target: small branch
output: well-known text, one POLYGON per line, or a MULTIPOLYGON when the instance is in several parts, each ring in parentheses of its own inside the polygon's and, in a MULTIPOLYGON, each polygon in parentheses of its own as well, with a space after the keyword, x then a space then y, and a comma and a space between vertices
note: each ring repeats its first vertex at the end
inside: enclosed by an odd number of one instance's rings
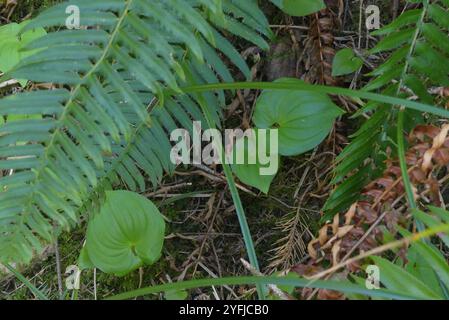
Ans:
MULTIPOLYGON (((266 285, 270 288, 270 290, 280 298, 283 300, 292 300, 288 295, 281 290, 275 285, 271 284, 266 285)), ((257 271, 251 264, 242 258, 240 260, 245 268, 246 269, 252 273, 253 275, 260 276, 264 276, 261 272, 257 271)))
POLYGON ((20 83, 16 80, 12 79, 13 80, 10 80, 0 83, 0 89, 11 86, 18 84, 20 83))
POLYGON ((61 267, 59 250, 58 241, 59 240, 55 239, 54 246, 55 251, 56 267, 57 274, 58 288, 59 295, 61 300, 63 299, 63 289, 62 278, 61 267))
POLYGON ((445 224, 424 231, 404 238, 400 240, 394 241, 373 249, 363 253, 353 258, 349 259, 342 263, 338 264, 331 268, 314 275, 309 278, 312 280, 317 280, 335 272, 344 267, 348 265, 361 260, 384 252, 390 250, 416 242, 430 237, 440 233, 444 233, 449 231, 449 224, 445 224))

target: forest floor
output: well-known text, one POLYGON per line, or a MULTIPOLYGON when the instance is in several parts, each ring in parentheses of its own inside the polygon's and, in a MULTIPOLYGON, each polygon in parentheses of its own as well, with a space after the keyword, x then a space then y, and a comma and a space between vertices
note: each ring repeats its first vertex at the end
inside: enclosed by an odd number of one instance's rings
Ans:
MULTIPOLYGON (((121 278, 97 272, 83 272, 79 299, 103 298, 114 294, 152 284, 199 278, 250 274, 240 259, 245 257, 245 248, 235 210, 222 173, 212 168, 199 166, 186 168, 180 167, 172 177, 165 177, 159 189, 146 191, 145 195, 156 203, 169 223, 162 258, 152 266, 143 268, 121 278)), ((241 195, 263 274, 270 274, 283 271, 307 258, 307 244, 319 229, 320 211, 329 194, 334 159, 348 142, 348 138, 357 126, 357 121, 342 117, 336 124, 330 136, 318 148, 304 155, 287 159, 281 165, 281 170, 273 182, 268 197, 243 185, 239 185, 241 195)), ((293 19, 280 13, 269 5, 264 9, 276 34, 270 52, 263 52, 244 43, 240 43, 240 49, 252 67, 254 80, 271 80, 283 77, 297 77, 313 83, 328 84, 357 88, 363 86, 363 74, 337 79, 332 78, 330 67, 334 52, 346 46, 360 51, 373 46, 375 39, 369 37, 361 26, 361 0, 343 1, 343 8, 338 0, 330 2, 330 10, 310 17, 293 19), (317 34, 330 36, 330 42, 320 41, 317 34)), ((58 298, 60 294, 58 280, 64 280, 66 267, 75 264, 84 241, 85 225, 69 235, 64 234, 55 246, 48 247, 45 254, 22 272, 35 286, 49 293, 51 298, 58 298)), ((255 91, 239 91, 228 103, 226 127, 248 127, 255 99, 259 93, 255 91)), ((7 1, 0 10, 1 17, 0 24, 19 21, 36 15, 39 11, 57 1, 43 0, 39 1, 7 1)), ((254 289, 242 286, 226 287, 214 289, 198 289, 191 292, 191 299, 242 299, 254 295, 254 289)), ((0 280, 0 299, 25 299, 33 297, 25 286, 17 281, 10 275, 4 275, 0 280)), ((365 7, 371 3, 382 7, 382 20, 385 24, 398 14, 397 1, 363 1, 365 7)), ((335 96, 335 100, 342 109, 352 112, 356 109, 350 101, 335 96)), ((366 61, 366 65, 377 64, 374 56, 372 61, 366 61)), ((0 95, 9 94, 3 90, 0 95)))

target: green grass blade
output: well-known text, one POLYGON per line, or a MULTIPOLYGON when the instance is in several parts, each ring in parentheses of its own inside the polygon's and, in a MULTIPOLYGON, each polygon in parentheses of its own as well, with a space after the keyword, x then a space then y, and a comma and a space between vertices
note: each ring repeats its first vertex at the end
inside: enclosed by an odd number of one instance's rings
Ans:
POLYGON ((15 268, 8 264, 4 264, 5 267, 16 276, 16 278, 22 282, 38 299, 43 300, 49 300, 49 299, 42 291, 37 288, 29 281, 18 271, 15 268))
MULTIPOLYGON (((260 271, 259 265, 253 241, 244 210, 236 185, 233 176, 230 166, 226 163, 225 158, 225 153, 222 146, 221 152, 223 156, 222 161, 222 165, 231 194, 236 210, 245 245, 248 256, 249 261, 256 271, 260 271)), ((201 102, 201 106, 207 122, 209 128, 214 129, 216 128, 216 126, 212 116, 210 113, 208 108, 203 107, 201 102)), ((259 299, 265 299, 264 291, 262 285, 256 284, 259 299)))
POLYGON ((203 92, 217 90, 257 89, 278 90, 297 90, 314 92, 347 96, 355 98, 366 99, 395 106, 403 106, 407 108, 447 118, 449 118, 449 111, 441 108, 417 102, 385 95, 359 90, 354 90, 343 88, 328 86, 295 83, 287 82, 278 82, 274 83, 270 82, 237 82, 233 83, 227 83, 200 85, 184 87, 182 88, 183 92, 188 93, 203 92))
POLYGON ((251 276, 249 277, 231 277, 193 280, 171 283, 143 288, 123 293, 107 298, 109 300, 119 300, 126 299, 172 290, 185 290, 203 287, 229 285, 266 285, 270 284, 287 286, 302 287, 307 287, 325 289, 340 291, 346 293, 355 293, 373 297, 379 297, 388 299, 409 300, 419 299, 420 298, 383 289, 375 290, 370 290, 362 286, 347 282, 327 281, 316 281, 312 282, 306 279, 287 277, 277 277, 273 276, 265 277, 251 276))
MULTIPOLYGON (((206 279, 192 280, 174 283, 170 283, 138 289, 113 296, 108 298, 117 300, 122 299, 129 299, 135 297, 171 290, 184 290, 202 287, 225 285, 244 285, 253 284, 262 286, 268 284, 325 289, 339 291, 345 293, 351 293, 362 294, 367 296, 384 298, 388 299, 417 300, 424 298, 421 296, 415 296, 408 294, 400 293, 390 290, 381 289, 377 290, 370 290, 364 287, 347 282, 338 282, 330 280, 311 280, 299 278, 283 277, 257 277, 235 277, 206 279)), ((425 230, 425 231, 407 237, 407 243, 414 243, 423 239, 428 238, 436 234, 449 231, 449 224, 443 224, 425 230)), ((404 239, 402 240, 393 242, 389 249, 404 246, 404 239)))
MULTIPOLYGON (((404 122, 405 110, 401 109, 398 114, 397 127, 397 140, 398 154, 400 165, 401 173, 409 205, 412 210, 417 208, 417 205, 414 196, 413 190, 408 171, 406 160, 405 150, 404 135, 404 122)), ((416 221, 416 225, 419 231, 423 231, 425 228, 423 223, 419 220, 414 220, 416 221)))
POLYGON ((411 209, 416 209, 417 207, 414 197, 407 166, 405 154, 404 133, 404 119, 405 111, 401 109, 398 116, 397 129, 397 138, 398 154, 403 181, 409 205, 411 209))

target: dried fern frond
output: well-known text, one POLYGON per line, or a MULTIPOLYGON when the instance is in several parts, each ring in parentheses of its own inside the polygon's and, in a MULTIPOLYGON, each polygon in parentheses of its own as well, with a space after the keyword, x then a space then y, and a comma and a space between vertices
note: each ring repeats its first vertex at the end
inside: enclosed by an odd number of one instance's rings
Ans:
MULTIPOLYGON (((333 266, 351 257, 375 248, 383 242, 386 232, 391 236, 397 235, 399 226, 406 226, 409 220, 406 211, 402 205, 404 201, 404 187, 398 160, 389 160, 382 177, 377 179, 368 185, 362 193, 362 200, 355 202, 343 216, 335 215, 333 221, 324 225, 319 231, 319 235, 308 244, 309 261, 304 264, 295 266, 293 269, 305 275, 310 276, 323 270, 325 265, 333 266)), ((449 124, 445 124, 440 128, 428 125, 417 126, 409 135, 410 147, 406 154, 406 160, 416 199, 436 205, 440 204, 440 184, 435 173, 442 169, 449 170, 449 124)), ((347 270, 343 270, 342 274, 360 271, 360 263, 348 265, 347 270)))
POLYGON ((274 253, 268 268, 273 269, 280 268, 284 270, 301 261, 306 254, 307 250, 306 244, 304 240, 307 233, 309 233, 307 225, 303 220, 304 218, 304 212, 299 209, 296 212, 286 215, 276 224, 278 229, 284 236, 275 243, 276 248, 275 248, 270 251, 274 253))
POLYGON ((332 62, 335 55, 334 42, 334 35, 333 33, 337 27, 337 18, 333 12, 328 8, 325 9, 310 16, 311 21, 307 39, 304 46, 305 70, 304 79, 311 83, 334 85, 338 82, 332 76, 332 62))

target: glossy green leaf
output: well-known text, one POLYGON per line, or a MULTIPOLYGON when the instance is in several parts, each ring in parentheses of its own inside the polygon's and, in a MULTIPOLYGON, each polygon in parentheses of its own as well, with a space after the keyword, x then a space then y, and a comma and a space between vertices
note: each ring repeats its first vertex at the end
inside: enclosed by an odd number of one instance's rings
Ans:
POLYGON ((340 76, 350 74, 356 71, 363 65, 363 61, 359 57, 355 56, 354 52, 349 48, 345 48, 337 52, 333 60, 332 73, 333 76, 340 76))
MULTIPOLYGON (((253 121, 259 129, 272 129, 277 128, 279 131, 279 155, 292 156, 301 154, 311 150, 321 143, 330 132, 337 117, 344 113, 332 101, 326 94, 316 93, 305 91, 277 90, 265 90, 258 99, 255 109, 253 121)), ((303 84, 302 81, 295 79, 281 79, 275 82, 294 84, 303 84)))
MULTIPOLYGON (((234 145, 233 152, 233 165, 231 166, 233 171, 241 182, 254 187, 266 194, 268 193, 271 184, 279 168, 279 156, 274 149, 272 155, 269 144, 266 145, 266 149, 260 145, 259 133, 263 133, 258 130, 253 130, 254 134, 247 138, 242 137, 238 139, 234 145), (237 162, 237 154, 244 155, 243 161, 237 162), (250 162, 250 157, 254 156, 254 158, 250 162), (262 159, 259 154, 259 153, 262 153, 262 159)), ((270 138, 267 130, 266 141, 268 142, 270 138)))
POLYGON ((120 276, 128 273, 145 264, 151 264, 158 260, 161 254, 165 230, 165 223, 159 211, 151 201, 135 193, 127 191, 112 191, 106 193, 106 198, 99 213, 93 217, 88 226, 85 247, 80 260, 83 267, 94 266, 107 273, 112 273, 120 276))
POLYGON ((80 254, 78 258, 78 267, 82 270, 91 269, 95 268, 95 266, 88 255, 86 247, 83 247, 80 252, 80 254))

